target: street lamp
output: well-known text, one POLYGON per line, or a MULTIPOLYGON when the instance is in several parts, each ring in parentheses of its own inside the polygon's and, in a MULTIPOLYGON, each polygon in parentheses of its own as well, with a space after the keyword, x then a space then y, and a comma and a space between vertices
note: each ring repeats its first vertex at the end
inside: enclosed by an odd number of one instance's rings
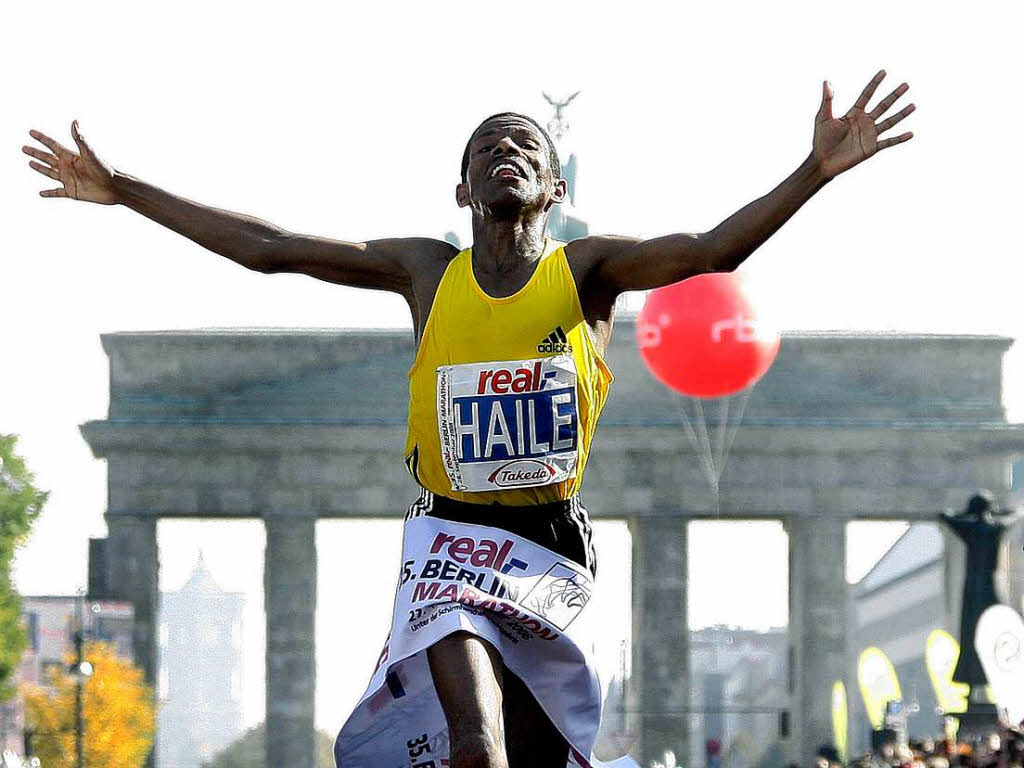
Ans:
POLYGON ((75 679, 75 727, 76 761, 77 768, 84 768, 84 738, 83 687, 85 682, 93 673, 93 665, 88 661, 83 659, 84 630, 82 613, 83 603, 83 595, 80 590, 76 604, 76 610, 74 640, 75 650, 75 663, 69 668, 69 672, 75 679))

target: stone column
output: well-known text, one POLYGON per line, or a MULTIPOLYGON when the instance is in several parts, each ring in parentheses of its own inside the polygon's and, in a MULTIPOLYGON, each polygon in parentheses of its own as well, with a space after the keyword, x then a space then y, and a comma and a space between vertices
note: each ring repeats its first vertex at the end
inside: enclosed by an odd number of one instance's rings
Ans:
MULTIPOLYGON (((146 682, 156 691, 158 667, 157 627, 159 600, 159 565, 156 535, 157 517, 122 516, 107 514, 108 533, 105 558, 107 597, 112 600, 130 602, 134 610, 133 633, 133 655, 135 664, 143 670, 146 682)), ((156 749, 155 741, 146 761, 147 768, 153 768, 156 749)))
POLYGON ((686 520, 679 517, 667 518, 633 518, 628 521, 632 536, 633 610, 632 658, 632 685, 637 708, 638 742, 635 751, 644 765, 655 759, 660 760, 665 750, 673 751, 679 764, 688 764, 689 655, 687 616, 687 553, 686 520))
POLYGON ((316 574, 315 517, 311 515, 293 516, 269 515, 265 518, 266 540, 264 579, 266 630, 266 766, 296 765, 315 766, 314 707, 315 676, 314 625, 316 602, 316 574))
POLYGON ((815 751, 820 745, 834 743, 831 719, 831 691, 834 681, 846 679, 847 605, 847 587, 845 579, 846 545, 846 519, 831 517, 793 518, 785 522, 789 540, 789 681, 791 724, 789 759, 800 766, 812 766, 815 751))

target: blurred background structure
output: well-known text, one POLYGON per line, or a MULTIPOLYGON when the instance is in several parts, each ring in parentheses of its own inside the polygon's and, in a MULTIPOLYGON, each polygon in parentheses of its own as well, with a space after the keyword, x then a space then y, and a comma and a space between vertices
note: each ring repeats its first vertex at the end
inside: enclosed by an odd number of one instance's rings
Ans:
MULTIPOLYGON (((632 721, 638 754, 650 759, 667 748, 701 766, 707 737, 728 745, 743 700, 757 703, 758 689, 777 676, 750 668, 757 657, 766 670, 786 668, 784 695, 744 707, 788 724, 778 729, 778 755, 806 766, 819 745, 831 740, 831 687, 838 678, 853 692, 858 637, 870 636, 904 666, 923 656, 923 637, 933 628, 955 629, 957 586, 961 581, 958 544, 933 527, 939 510, 962 507, 975 488, 987 487, 1003 498, 1013 491, 1012 465, 1024 452, 1024 426, 1006 423, 1001 402, 1001 364, 1011 339, 995 336, 829 333, 785 333, 777 362, 753 391, 731 452, 719 499, 714 498, 681 427, 675 397, 652 380, 639 360, 632 320, 623 316, 606 357, 617 376, 588 470, 586 501, 595 519, 626 519, 633 539, 632 721), (789 537, 790 614, 784 660, 779 661, 781 635, 706 631, 693 640, 687 628, 687 521, 702 519, 782 519, 789 537), (845 580, 845 530, 849 520, 919 521, 852 593, 845 580)), ((317 559, 313 528, 318 518, 401 517, 414 492, 413 482, 397 460, 405 433, 406 369, 413 356, 407 331, 262 330, 107 333, 102 343, 110 359, 111 399, 108 418, 81 427, 94 453, 108 462, 109 491, 106 594, 135 606, 134 647, 138 663, 152 676, 158 667, 156 522, 161 518, 258 518, 266 523, 266 583, 268 761, 313 757, 314 625, 317 559)), ((1002 582, 1019 609, 1023 574, 1004 565, 1002 582)), ((1018 530, 1005 547, 1020 547, 1018 530)))
POLYGON ((223 591, 215 581, 201 555, 192 574, 181 590, 161 593, 158 636, 160 659, 157 694, 160 705, 157 765, 180 768, 197 768, 209 761, 242 734, 242 659, 245 634, 242 617, 244 595, 223 591))

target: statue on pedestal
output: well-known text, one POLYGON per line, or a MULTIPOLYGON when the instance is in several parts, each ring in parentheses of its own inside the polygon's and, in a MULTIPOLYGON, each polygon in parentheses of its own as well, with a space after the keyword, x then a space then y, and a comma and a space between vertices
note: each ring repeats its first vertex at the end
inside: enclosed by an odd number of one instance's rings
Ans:
MULTIPOLYGON (((568 200, 550 211, 547 232, 555 239, 566 242, 585 237, 590 233, 587 222, 583 220, 576 208, 576 201, 578 161, 575 153, 571 153, 566 161, 562 163, 562 177, 566 180, 568 189, 568 200)), ((560 142, 569 133, 569 124, 564 115, 564 110, 582 91, 577 91, 570 96, 560 101, 554 99, 546 93, 542 94, 547 102, 555 108, 555 114, 547 125, 549 133, 556 142, 560 142)))
POLYGON ((996 593, 994 574, 997 566, 1000 543, 1005 532, 1017 518, 1013 513, 999 510, 994 495, 983 489, 971 498, 965 510, 955 515, 948 512, 939 515, 939 519, 955 533, 965 544, 967 551, 959 637, 961 651, 953 676, 953 681, 970 684, 972 691, 979 691, 988 682, 976 650, 974 640, 979 618, 987 608, 1000 602, 996 593))
POLYGON ((563 110, 567 106, 578 96, 581 91, 577 91, 562 101, 557 101, 544 92, 542 94, 548 103, 555 108, 555 114, 547 126, 549 133, 554 139, 558 140, 562 138, 568 133, 569 127, 568 122, 564 119, 563 110))

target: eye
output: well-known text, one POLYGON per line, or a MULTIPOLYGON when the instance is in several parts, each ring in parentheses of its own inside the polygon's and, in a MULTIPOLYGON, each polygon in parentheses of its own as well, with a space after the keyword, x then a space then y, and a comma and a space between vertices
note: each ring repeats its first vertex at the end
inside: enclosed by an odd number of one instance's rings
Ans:
POLYGON ((524 142, 524 147, 528 149, 534 150, 539 149, 539 145, 535 142, 528 140, 524 142))
POLYGON ((493 149, 493 145, 486 145, 481 147, 478 151, 478 153, 485 153, 490 151, 493 149))

